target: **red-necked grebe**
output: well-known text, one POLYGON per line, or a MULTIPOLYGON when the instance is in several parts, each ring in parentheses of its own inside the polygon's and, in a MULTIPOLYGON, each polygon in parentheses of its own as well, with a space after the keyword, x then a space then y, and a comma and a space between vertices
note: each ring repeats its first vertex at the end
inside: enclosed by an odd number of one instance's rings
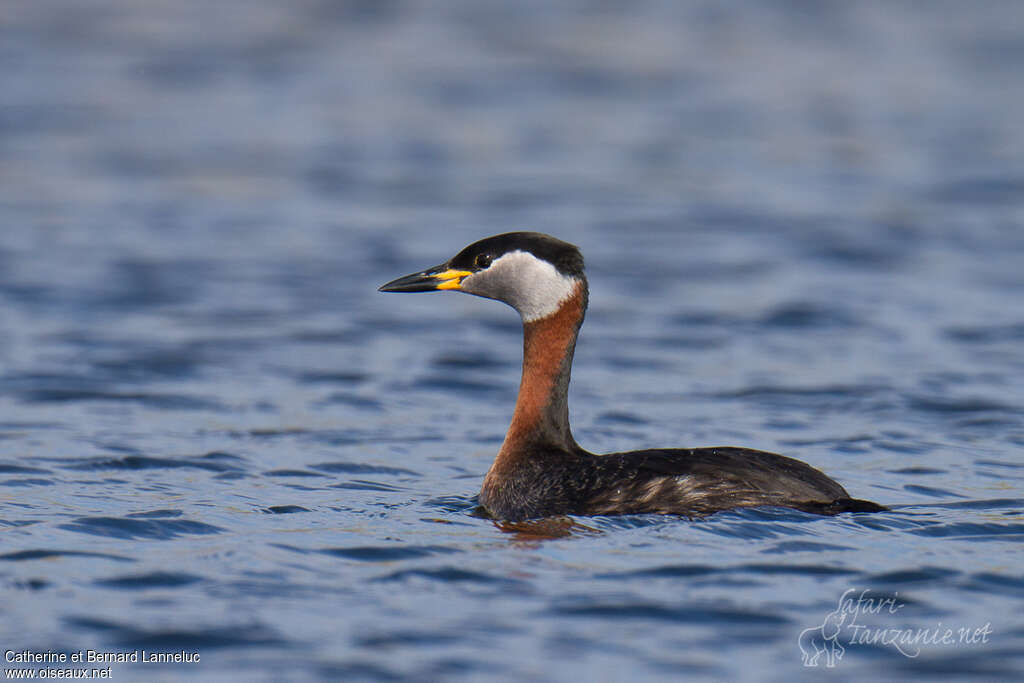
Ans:
POLYGON ((806 463, 769 452, 733 447, 646 450, 600 455, 589 453, 576 443, 569 427, 567 395, 575 343, 587 307, 588 291, 582 256, 578 247, 538 232, 514 232, 486 238, 465 248, 444 264, 394 280, 379 288, 384 292, 414 292, 454 290, 506 302, 521 314, 524 331, 524 353, 521 384, 511 424, 499 452, 486 475, 479 498, 480 504, 496 519, 512 522, 556 515, 600 515, 646 513, 680 514, 695 517, 738 507, 782 506, 819 514, 880 511, 887 509, 869 501, 852 499, 841 485, 806 463))

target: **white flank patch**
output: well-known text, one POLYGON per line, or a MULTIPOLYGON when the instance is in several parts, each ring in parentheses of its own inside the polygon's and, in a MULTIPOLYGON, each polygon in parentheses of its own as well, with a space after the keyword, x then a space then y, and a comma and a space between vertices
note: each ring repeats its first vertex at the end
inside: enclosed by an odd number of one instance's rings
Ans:
POLYGON ((579 280, 561 273, 550 263, 524 251, 518 250, 505 254, 494 260, 490 267, 466 277, 462 281, 460 289, 465 292, 506 302, 519 312, 524 322, 530 322, 544 318, 555 313, 565 301, 575 293, 579 280))

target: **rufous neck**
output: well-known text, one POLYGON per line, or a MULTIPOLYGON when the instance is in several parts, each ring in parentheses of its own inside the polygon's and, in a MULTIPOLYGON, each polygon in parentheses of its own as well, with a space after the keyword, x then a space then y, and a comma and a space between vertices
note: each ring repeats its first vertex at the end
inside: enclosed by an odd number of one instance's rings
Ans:
POLYGON ((585 280, 580 280, 572 294, 564 300, 555 313, 543 318, 524 323, 524 351, 521 383, 514 414, 502 448, 502 454, 539 445, 546 445, 569 450, 578 448, 571 434, 568 413, 568 389, 576 340, 585 313, 587 302, 587 286, 585 280))

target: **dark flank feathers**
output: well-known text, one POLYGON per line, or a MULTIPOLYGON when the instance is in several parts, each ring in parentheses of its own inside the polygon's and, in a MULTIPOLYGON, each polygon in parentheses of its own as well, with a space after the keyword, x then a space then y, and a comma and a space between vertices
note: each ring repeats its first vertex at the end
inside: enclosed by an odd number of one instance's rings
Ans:
POLYGON ((686 449, 657 449, 595 456, 580 449, 572 453, 549 447, 534 447, 530 458, 518 461, 512 470, 503 474, 503 486, 482 490, 480 502, 497 518, 512 521, 555 515, 600 515, 658 513, 699 517, 735 507, 782 506, 822 515, 832 515, 844 512, 875 512, 887 509, 872 502, 852 499, 840 485, 816 469, 800 461, 772 453, 743 448, 725 447, 686 449))

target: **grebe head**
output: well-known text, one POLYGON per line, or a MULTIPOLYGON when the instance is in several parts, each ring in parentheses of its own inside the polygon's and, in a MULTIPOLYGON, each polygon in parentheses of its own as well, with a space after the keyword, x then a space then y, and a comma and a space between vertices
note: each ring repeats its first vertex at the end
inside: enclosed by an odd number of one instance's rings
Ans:
POLYGON ((541 233, 531 232, 513 232, 490 237, 469 245, 444 264, 391 281, 378 289, 383 292, 417 292, 443 290, 455 290, 505 302, 517 310, 525 323, 539 320, 555 313, 564 302, 586 285, 582 256, 576 246, 541 233))

